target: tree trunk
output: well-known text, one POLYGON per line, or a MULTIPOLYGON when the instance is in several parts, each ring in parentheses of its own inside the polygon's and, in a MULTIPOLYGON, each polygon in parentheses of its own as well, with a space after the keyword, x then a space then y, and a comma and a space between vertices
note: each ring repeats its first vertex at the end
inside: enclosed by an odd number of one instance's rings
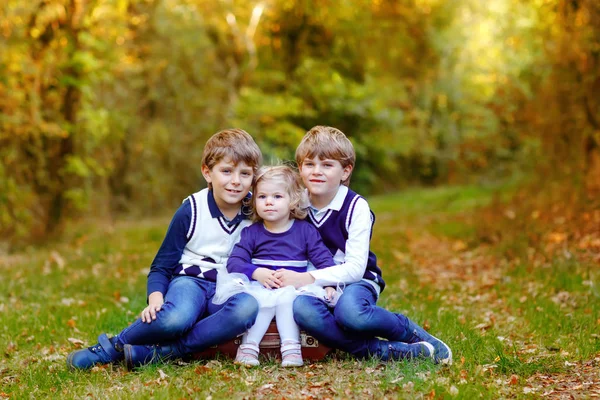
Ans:
MULTIPOLYGON (((49 175, 52 184, 49 202, 48 215, 46 226, 46 233, 51 235, 61 231, 65 204, 65 195, 70 183, 64 173, 64 169, 68 156, 74 154, 74 136, 81 95, 81 90, 77 85, 81 78, 81 71, 70 63, 63 73, 71 78, 63 97, 63 103, 61 111, 67 133, 66 137, 57 139, 56 147, 57 151, 48 159, 49 175)), ((83 10, 81 0, 71 0, 66 7, 67 19, 64 29, 69 45, 69 61, 82 48, 78 38, 80 21, 83 10)))

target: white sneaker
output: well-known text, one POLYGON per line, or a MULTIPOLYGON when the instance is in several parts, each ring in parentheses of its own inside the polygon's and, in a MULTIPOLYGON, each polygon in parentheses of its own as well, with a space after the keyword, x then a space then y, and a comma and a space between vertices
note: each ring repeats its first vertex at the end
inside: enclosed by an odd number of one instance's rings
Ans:
POLYGON ((282 367, 298 367, 303 365, 303 360, 301 350, 301 346, 299 342, 287 341, 282 344, 281 348, 282 360, 282 367))
POLYGON ((259 352, 259 346, 252 344, 241 344, 238 348, 234 363, 242 365, 248 367, 258 366, 260 363, 258 358, 259 352))

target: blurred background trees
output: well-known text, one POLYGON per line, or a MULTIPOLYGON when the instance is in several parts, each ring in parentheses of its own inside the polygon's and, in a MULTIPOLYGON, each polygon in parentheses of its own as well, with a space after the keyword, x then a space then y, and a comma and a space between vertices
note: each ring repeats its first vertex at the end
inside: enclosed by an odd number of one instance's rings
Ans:
POLYGON ((380 193, 413 184, 438 184, 494 181, 517 175, 555 179, 572 186, 573 190, 597 193, 600 180, 600 3, 594 0, 490 0, 379 0, 375 1, 288 0, 242 1, 186 0, 5 0, 0 6, 0 233, 5 241, 42 240, 60 233, 65 221, 77 216, 153 215, 172 211, 186 195, 204 185, 199 168, 203 143, 217 130, 236 125, 255 136, 268 162, 293 159, 295 147, 306 130, 317 124, 334 125, 346 133, 356 146, 358 161, 352 184, 360 193, 380 193))

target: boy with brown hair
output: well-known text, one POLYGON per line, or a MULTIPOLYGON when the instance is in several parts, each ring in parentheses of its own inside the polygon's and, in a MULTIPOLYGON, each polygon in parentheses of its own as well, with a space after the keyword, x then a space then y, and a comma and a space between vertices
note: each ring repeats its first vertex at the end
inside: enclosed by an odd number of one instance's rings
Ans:
POLYGON ((72 369, 88 369, 97 364, 116 363, 125 358, 125 354, 135 353, 142 358, 127 363, 128 367, 155 362, 161 359, 184 356, 231 339, 247 330, 254 323, 258 310, 258 304, 252 296, 242 293, 233 296, 224 304, 216 305, 211 302, 215 292, 217 274, 224 269, 233 246, 239 241, 241 230, 250 224, 245 207, 256 171, 263 159, 260 150, 250 135, 241 129, 227 129, 217 133, 208 140, 204 148, 201 170, 209 187, 187 197, 173 216, 165 237, 152 263, 147 282, 148 306, 143 309, 139 319, 110 339, 105 333, 99 336, 98 343, 88 348, 72 352, 67 358, 67 365, 72 369), (163 353, 157 352, 160 347, 151 344, 171 341, 169 346, 162 348, 163 353))
POLYGON ((370 251, 370 239, 375 218, 366 200, 347 187, 355 164, 355 151, 347 137, 338 129, 325 126, 316 126, 307 132, 296 151, 296 160, 311 203, 307 220, 316 227, 333 256, 336 265, 322 269, 300 273, 281 269, 275 274, 282 284, 298 287, 313 283, 323 286, 346 286, 334 309, 329 308, 325 301, 311 296, 299 296, 294 303, 294 318, 298 325, 329 347, 341 349, 361 358, 373 356, 384 360, 424 357, 442 363, 452 363, 452 352, 445 343, 431 335, 404 315, 393 313, 376 305, 377 300, 385 285, 375 254, 370 251))

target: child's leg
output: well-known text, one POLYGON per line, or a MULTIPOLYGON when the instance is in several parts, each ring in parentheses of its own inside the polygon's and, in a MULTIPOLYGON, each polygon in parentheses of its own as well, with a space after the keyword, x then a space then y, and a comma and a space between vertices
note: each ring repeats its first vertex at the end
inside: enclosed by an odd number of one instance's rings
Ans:
POLYGON ((312 296, 300 295, 293 303, 294 319, 301 329, 306 331, 328 347, 343 350, 358 358, 376 357, 384 361, 407 358, 428 357, 432 356, 430 348, 422 343, 405 343, 382 340, 375 337, 367 337, 343 329, 336 323, 333 313, 323 300, 312 296))
POLYGON ((212 299, 216 285, 212 283, 212 289, 208 305, 208 315, 203 316, 187 333, 173 341, 160 343, 160 345, 125 345, 125 352, 126 367, 130 369, 174 358, 181 357, 204 350, 211 346, 223 343, 245 332, 254 324, 258 311, 258 303, 255 298, 245 292, 233 296, 223 304, 216 305, 212 303, 212 299))
POLYGON ((394 341, 409 343, 426 342, 434 347, 436 362, 451 363, 452 355, 450 348, 442 341, 429 334, 419 326, 402 314, 397 314, 377 306, 377 294, 374 288, 367 282, 361 281, 347 286, 337 303, 334 312, 336 322, 344 328, 369 337, 382 337, 394 341))
POLYGON ((293 313, 293 302, 280 304, 275 307, 275 313, 277 328, 282 342, 291 342, 300 343, 300 331, 298 326, 294 320, 293 313))
POLYGON ((171 340, 189 330, 207 308, 207 295, 213 295, 210 290, 212 283, 201 279, 188 277, 181 277, 171 280, 162 308, 157 314, 157 319, 148 324, 143 322, 138 318, 133 324, 126 328, 118 335, 109 339, 106 334, 100 334, 98 343, 88 348, 72 352, 67 359, 67 365, 73 369, 88 369, 97 364, 106 364, 120 361, 124 358, 123 349, 125 344, 148 344, 166 340, 171 340))
POLYGON ((259 365, 258 354, 259 356, 259 345, 267 330, 275 314, 275 307, 265 307, 260 308, 254 324, 243 336, 242 343, 239 347, 236 355, 235 362, 247 366, 255 366, 259 365))
POLYGON ((190 330, 197 321, 206 311, 212 294, 214 283, 199 278, 187 277, 177 277, 170 282, 168 290, 165 296, 165 302, 156 316, 157 318, 150 323, 142 322, 140 318, 121 332, 118 336, 119 344, 150 344, 172 340, 190 330))
POLYGON ((395 314, 376 305, 377 299, 377 293, 372 285, 364 281, 360 281, 346 286, 334 309, 334 314, 336 322, 344 328, 366 336, 381 337, 391 340, 402 340, 406 331, 404 322, 395 314))
POLYGON ((303 362, 301 350, 300 337, 300 331, 298 326, 295 322, 293 316, 293 302, 285 302, 285 303, 277 305, 275 314, 277 326, 281 341, 282 366, 285 367, 302 366, 303 362))
POLYGON ((244 336, 243 343, 249 343, 253 344, 257 346, 259 345, 275 315, 275 307, 264 307, 260 308, 254 324, 247 332, 244 336))

